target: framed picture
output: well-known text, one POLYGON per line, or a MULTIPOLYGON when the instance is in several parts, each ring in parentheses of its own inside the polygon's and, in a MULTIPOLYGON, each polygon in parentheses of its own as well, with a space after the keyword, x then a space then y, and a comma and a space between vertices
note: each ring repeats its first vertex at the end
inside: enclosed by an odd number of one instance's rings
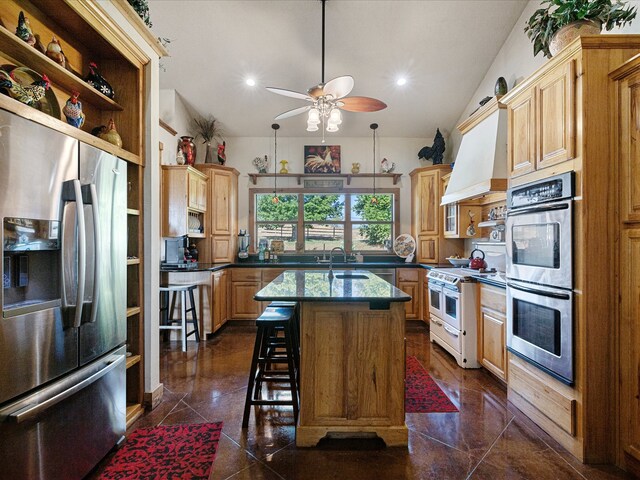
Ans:
POLYGON ((321 173, 341 173, 341 157, 340 146, 333 145, 331 146, 322 145, 320 146, 304 146, 304 155, 305 159, 304 164, 304 173, 316 174, 321 173))

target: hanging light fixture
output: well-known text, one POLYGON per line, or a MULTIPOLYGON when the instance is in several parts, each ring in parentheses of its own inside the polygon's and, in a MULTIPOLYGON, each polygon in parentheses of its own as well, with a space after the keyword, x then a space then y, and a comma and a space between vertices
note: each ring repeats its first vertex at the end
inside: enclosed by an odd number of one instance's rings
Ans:
POLYGON ((277 163, 278 163, 277 158, 277 131, 280 127, 278 123, 274 123, 271 127, 274 131, 274 188, 272 202, 275 204, 279 202, 279 199, 277 195, 277 176, 278 172, 277 163))
POLYGON ((373 157, 372 161, 373 173, 373 195, 371 199, 371 204, 377 204, 378 200, 376 196, 376 131, 378 127, 378 123, 373 123, 369 126, 372 130, 373 138, 373 157))

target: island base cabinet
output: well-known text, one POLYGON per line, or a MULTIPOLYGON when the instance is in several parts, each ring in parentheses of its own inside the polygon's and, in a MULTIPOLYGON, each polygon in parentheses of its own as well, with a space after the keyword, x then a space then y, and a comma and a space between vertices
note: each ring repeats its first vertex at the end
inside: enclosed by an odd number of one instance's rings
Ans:
POLYGON ((370 310, 368 303, 351 303, 303 302, 301 312, 300 416, 296 433, 296 445, 303 447, 315 446, 319 440, 328 434, 334 434, 341 437, 374 433, 389 446, 407 446, 408 432, 404 419, 405 346, 404 341, 405 316, 403 303, 392 302, 388 310, 370 310))

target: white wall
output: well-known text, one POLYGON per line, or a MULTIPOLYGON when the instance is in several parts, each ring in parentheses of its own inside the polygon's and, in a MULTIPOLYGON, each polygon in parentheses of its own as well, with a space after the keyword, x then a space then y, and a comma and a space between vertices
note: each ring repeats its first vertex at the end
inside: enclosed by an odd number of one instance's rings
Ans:
MULTIPOLYGON (((479 106, 478 102, 487 96, 493 96, 495 83, 500 76, 505 78, 510 89, 530 75, 548 60, 541 52, 537 57, 533 57, 533 47, 531 42, 524 31, 525 23, 540 6, 540 0, 530 0, 493 62, 489 67, 485 76, 479 85, 470 102, 462 113, 457 123, 458 124, 464 120, 479 106)), ((640 33, 640 14, 631 25, 621 29, 615 29, 609 32, 602 32, 606 34, 635 34, 640 33)), ((450 129, 452 133, 450 137, 451 159, 455 159, 461 140, 461 134, 453 125, 450 129)), ((640 9, 640 0, 632 0, 627 3, 640 9)))
MULTIPOLYGON (((184 103, 180 95, 173 89, 161 89, 159 95, 159 102, 160 118, 178 133, 174 136, 161 127, 160 131, 160 141, 164 144, 164 149, 162 161, 163 164, 176 164, 175 159, 180 136, 191 135, 189 131, 189 122, 193 115, 188 109, 184 103)), ((203 152, 197 151, 198 156, 204 155, 204 149, 199 149, 203 152)))

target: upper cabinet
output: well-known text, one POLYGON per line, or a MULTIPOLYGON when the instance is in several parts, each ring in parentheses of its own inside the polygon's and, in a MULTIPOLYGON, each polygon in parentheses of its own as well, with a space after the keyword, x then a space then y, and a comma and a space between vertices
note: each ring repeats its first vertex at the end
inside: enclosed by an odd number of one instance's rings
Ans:
POLYGON ((173 237, 185 235, 195 238, 205 238, 205 214, 207 207, 207 199, 206 194, 208 177, 199 171, 189 166, 162 165, 162 207, 163 212, 162 221, 162 236, 173 237))
POLYGON ((3 0, 0 4, 0 60, 6 70, 14 66, 20 69, 22 82, 46 75, 52 83, 43 100, 31 107, 5 95, 0 95, 0 107, 72 136, 131 162, 143 164, 143 144, 144 66, 149 60, 139 47, 123 36, 121 30, 96 2, 85 0, 61 0, 54 5, 48 0, 32 0, 28 2, 13 0, 3 0), (60 43, 66 59, 65 65, 61 65, 15 35, 19 15, 21 10, 28 19, 33 32, 45 47, 55 36, 60 43), (80 129, 68 124, 63 113, 64 106, 74 90, 78 92, 85 120, 80 129), (115 95, 112 99, 86 82, 90 63, 95 63, 99 72, 113 88, 115 95), (122 148, 92 135, 93 130, 109 124, 112 119, 122 140, 122 148))
POLYGON ((575 136, 576 114, 575 109, 576 63, 574 59, 550 69, 536 81, 519 90, 517 94, 510 94, 500 100, 508 105, 508 162, 510 177, 514 177, 538 170, 572 159, 575 155, 575 136))
POLYGON ((412 186, 412 234, 416 240, 417 244, 416 258, 419 263, 446 263, 446 257, 455 254, 463 254, 463 241, 445 238, 443 221, 444 222, 443 208, 440 203, 443 192, 443 186, 442 177, 448 174, 451 170, 450 165, 436 165, 415 169, 410 173, 412 186))

